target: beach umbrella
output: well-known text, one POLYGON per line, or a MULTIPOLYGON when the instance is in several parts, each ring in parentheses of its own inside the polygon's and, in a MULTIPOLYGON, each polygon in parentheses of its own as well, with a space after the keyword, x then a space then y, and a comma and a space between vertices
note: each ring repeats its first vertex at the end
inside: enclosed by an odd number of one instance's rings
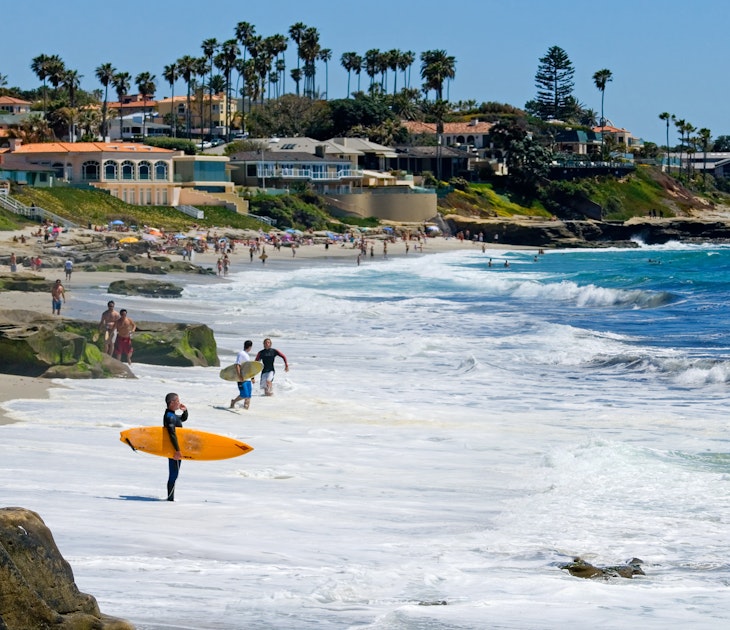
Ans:
POLYGON ((439 228, 436 226, 427 226, 427 230, 432 231, 439 231, 439 228))
POLYGON ((128 243, 135 243, 139 241, 139 239, 135 237, 129 236, 131 237, 126 237, 119 240, 119 243, 127 244, 128 243))
POLYGON ((125 223, 124 221, 120 220, 115 220, 110 222, 111 225, 124 225, 125 223))
POLYGON ((173 238, 178 239, 182 239, 187 238, 187 235, 180 233, 177 234, 173 236, 175 237, 173 238))
POLYGON ((143 234, 141 238, 145 241, 153 242, 157 242, 157 240, 158 240, 156 236, 152 234, 143 234))
POLYGON ((293 228, 289 228, 285 230, 286 233, 296 235, 301 235, 304 233, 299 230, 293 228))

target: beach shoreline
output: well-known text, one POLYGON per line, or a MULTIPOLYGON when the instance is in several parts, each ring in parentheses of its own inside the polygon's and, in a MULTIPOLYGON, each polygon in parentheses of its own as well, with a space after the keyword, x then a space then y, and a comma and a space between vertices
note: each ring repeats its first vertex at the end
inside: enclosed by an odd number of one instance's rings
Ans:
MULTIPOLYGON (((384 239, 368 239, 372 249, 358 261, 359 249, 347 245, 318 243, 300 245, 294 250, 290 247, 275 248, 268 245, 264 248, 268 256, 263 263, 258 253, 251 258, 248 247, 242 244, 236 247, 232 257, 231 273, 239 273, 252 268, 295 269, 311 265, 367 265, 405 257, 426 257, 433 254, 460 250, 481 251, 483 247, 486 255, 501 251, 535 249, 531 247, 494 243, 482 243, 438 236, 426 239, 423 248, 415 249, 416 241, 409 241, 407 252, 405 241, 388 242, 387 253, 384 253, 384 239)), ((70 282, 64 281, 64 270, 60 267, 45 267, 35 273, 20 267, 18 272, 30 273, 50 281, 61 279, 66 290, 67 301, 73 300, 75 290, 100 290, 100 315, 108 295, 105 290, 112 281, 124 279, 162 280, 170 277, 120 271, 107 271, 101 272, 73 271, 70 282)), ((49 389, 56 385, 49 379, 37 378, 0 373, 0 425, 15 421, 2 405, 18 398, 47 398, 49 389)), ((0 310, 29 310, 41 313, 51 313, 51 297, 44 292, 0 291, 0 310)), ((14 251, 18 257, 43 254, 43 246, 30 236, 31 228, 2 233, 0 237, 0 256, 7 256, 14 251), (22 233, 26 238, 25 244, 13 241, 13 236, 19 238, 22 233)), ((226 277, 201 274, 176 274, 172 281, 177 284, 216 282, 226 282, 226 277)), ((212 252, 193 254, 192 264, 215 270, 218 254, 212 252)), ((60 236, 60 255, 73 247, 64 244, 80 234, 91 232, 81 227, 60 236)), ((169 254, 171 260, 181 260, 181 255, 169 254)), ((9 269, 3 269, 2 273, 10 273, 9 269)), ((145 319, 143 314, 135 319, 145 319)))

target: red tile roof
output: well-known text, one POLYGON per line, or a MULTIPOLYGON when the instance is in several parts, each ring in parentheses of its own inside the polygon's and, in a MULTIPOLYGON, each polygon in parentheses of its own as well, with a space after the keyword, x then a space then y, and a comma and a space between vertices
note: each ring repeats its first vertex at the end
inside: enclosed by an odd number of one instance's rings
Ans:
POLYGON ((144 153, 171 154, 176 153, 176 151, 137 143, 125 142, 81 142, 77 143, 55 142, 49 143, 41 143, 23 144, 15 149, 12 153, 19 154, 44 153, 87 153, 91 152, 144 153))

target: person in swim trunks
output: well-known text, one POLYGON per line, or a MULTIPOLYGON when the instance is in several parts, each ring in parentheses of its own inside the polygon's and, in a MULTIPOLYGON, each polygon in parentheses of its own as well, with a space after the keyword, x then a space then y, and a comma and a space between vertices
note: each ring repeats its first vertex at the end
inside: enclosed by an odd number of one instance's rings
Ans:
POLYGON ((127 310, 122 308, 119 312, 119 319, 115 322, 114 326, 117 336, 114 347, 114 358, 121 360, 122 355, 126 355, 128 364, 131 365, 131 360, 133 351, 131 334, 136 330, 136 325, 133 320, 127 316, 127 310))
POLYGON ((65 304, 65 291, 60 279, 57 279, 52 287, 51 291, 52 295, 52 314, 56 314, 60 315, 62 300, 65 304))
POLYGON ((284 354, 276 349, 272 348, 272 342, 270 338, 266 338, 263 343, 265 347, 257 353, 255 360, 263 362, 263 368, 260 379, 260 388, 263 389, 266 396, 273 396, 273 382, 275 373, 274 364, 276 358, 281 356, 285 365, 285 371, 289 372, 289 367, 287 359, 284 354))

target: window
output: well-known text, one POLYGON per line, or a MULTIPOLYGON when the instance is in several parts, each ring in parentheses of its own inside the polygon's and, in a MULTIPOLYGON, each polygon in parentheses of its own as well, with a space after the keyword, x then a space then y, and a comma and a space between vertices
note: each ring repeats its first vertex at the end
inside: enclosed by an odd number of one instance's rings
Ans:
POLYGON ((138 178, 141 180, 151 180, 151 163, 146 161, 141 161, 138 166, 138 178))
POLYGON ((117 168, 117 163, 113 161, 109 160, 104 163, 104 180, 114 180, 118 179, 117 168))
POLYGON ((87 161, 82 164, 82 180, 98 180, 100 167, 99 162, 95 161, 87 161))
POLYGON ((168 181, 168 166, 164 161, 159 161, 155 163, 155 179, 159 180, 168 181))
POLYGON ((134 172, 135 170, 134 165, 130 160, 125 160, 121 166, 122 179, 126 180, 130 180, 134 179, 134 172))

